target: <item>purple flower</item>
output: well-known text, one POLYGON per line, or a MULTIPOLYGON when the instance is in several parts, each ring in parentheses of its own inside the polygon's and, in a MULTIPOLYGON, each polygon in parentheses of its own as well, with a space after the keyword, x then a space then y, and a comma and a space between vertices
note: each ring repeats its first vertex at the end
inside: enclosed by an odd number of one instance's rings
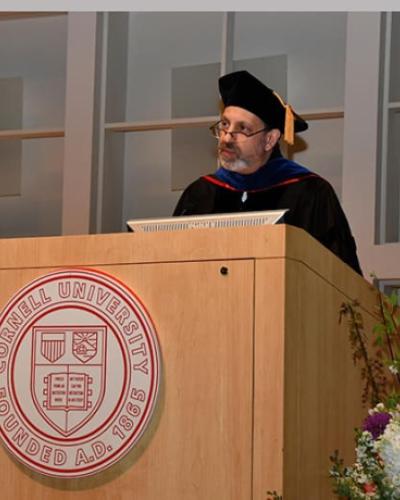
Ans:
POLYGON ((390 421, 392 417, 389 413, 383 412, 377 412, 370 415, 364 420, 363 425, 363 431, 369 431, 373 437, 373 439, 376 439, 384 433, 386 427, 390 421))

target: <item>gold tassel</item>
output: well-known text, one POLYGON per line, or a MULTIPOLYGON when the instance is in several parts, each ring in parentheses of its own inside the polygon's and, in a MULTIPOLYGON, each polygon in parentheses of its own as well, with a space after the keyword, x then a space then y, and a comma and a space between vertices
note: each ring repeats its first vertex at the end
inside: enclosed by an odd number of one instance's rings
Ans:
POLYGON ((273 93, 277 98, 285 109, 285 113, 284 136, 284 141, 290 145, 294 145, 294 114, 291 106, 285 103, 281 97, 277 92, 273 91, 273 93))
POLYGON ((292 145, 294 144, 294 116, 293 111, 290 105, 286 105, 285 118, 284 140, 289 144, 292 145))

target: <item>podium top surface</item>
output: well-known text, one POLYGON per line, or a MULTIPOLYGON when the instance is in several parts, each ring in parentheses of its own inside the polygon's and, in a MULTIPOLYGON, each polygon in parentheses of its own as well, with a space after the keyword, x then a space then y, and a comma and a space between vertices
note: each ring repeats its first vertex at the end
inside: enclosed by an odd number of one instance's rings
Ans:
POLYGON ((321 246, 315 240, 302 230, 286 225, 233 228, 205 228, 182 231, 165 231, 149 233, 126 233, 38 237, 10 238, 0 240, 0 269, 20 267, 38 267, 74 265, 82 265, 161 262, 170 262, 217 259, 299 257, 299 251, 304 244, 321 246))
POLYGON ((288 259, 300 262, 333 283, 337 281, 338 276, 345 275, 347 283, 350 275, 350 281, 364 280, 333 254, 303 230, 287 225, 213 229, 195 229, 195 230, 147 233, 128 233, 7 239, 0 240, 0 270, 15 269, 64 267, 75 266, 100 266, 171 262, 184 262, 214 260, 251 259, 288 259))

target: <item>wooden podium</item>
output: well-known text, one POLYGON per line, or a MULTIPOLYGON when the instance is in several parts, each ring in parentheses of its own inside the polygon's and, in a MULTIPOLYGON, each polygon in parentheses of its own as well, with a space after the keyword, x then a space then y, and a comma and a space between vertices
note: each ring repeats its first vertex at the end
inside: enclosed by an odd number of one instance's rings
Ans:
POLYGON ((353 456, 353 427, 360 425, 365 412, 361 407, 361 386, 359 372, 352 364, 346 325, 338 325, 341 302, 359 299, 366 325, 374 324, 373 312, 376 294, 365 281, 302 230, 281 225, 238 229, 200 229, 176 232, 33 238, 0 241, 0 297, 1 307, 18 290, 33 279, 58 268, 84 266, 106 271, 131 287, 145 305, 156 326, 162 354, 162 383, 156 411, 142 439, 122 460, 102 473, 82 479, 56 479, 33 472, 14 459, 4 448, 0 446, 0 471, 1 497, 8 500, 54 499, 95 500, 266 500, 268 489, 283 492, 284 500, 319 500, 333 498, 328 472, 330 454, 338 447, 349 462, 353 456))

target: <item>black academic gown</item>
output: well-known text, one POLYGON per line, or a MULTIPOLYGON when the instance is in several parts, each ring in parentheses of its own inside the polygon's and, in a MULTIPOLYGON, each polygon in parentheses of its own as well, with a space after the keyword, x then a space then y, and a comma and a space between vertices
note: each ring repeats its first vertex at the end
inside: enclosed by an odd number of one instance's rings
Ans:
POLYGON ((173 216, 225 213, 282 209, 290 209, 285 216, 285 223, 304 229, 315 238, 334 253, 357 272, 362 275, 356 252, 355 242, 345 215, 333 189, 329 183, 315 174, 311 174, 289 179, 268 188, 244 192, 227 185, 212 175, 201 177, 186 188, 181 197, 176 207, 173 216))

